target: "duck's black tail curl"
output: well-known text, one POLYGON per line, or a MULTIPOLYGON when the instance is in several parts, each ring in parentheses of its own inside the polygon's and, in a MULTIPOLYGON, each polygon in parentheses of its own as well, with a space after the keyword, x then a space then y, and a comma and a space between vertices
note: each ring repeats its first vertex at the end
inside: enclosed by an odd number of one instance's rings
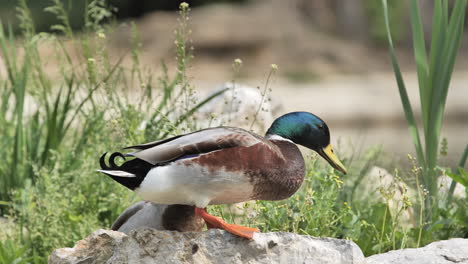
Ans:
POLYGON ((117 152, 112 153, 109 158, 107 165, 106 158, 107 152, 100 157, 99 162, 101 169, 97 171, 103 173, 109 176, 116 181, 128 188, 133 190, 138 187, 145 177, 147 173, 151 170, 153 166, 149 163, 144 161, 137 158, 132 159, 127 161, 124 154, 117 152), (120 166, 115 163, 115 159, 118 157, 123 158, 124 162, 120 166))
POLYGON ((116 157, 120 157, 126 160, 125 156, 121 153, 119 152, 115 152, 110 155, 109 160, 109 165, 111 166, 107 166, 106 161, 105 163, 105 158, 107 154, 107 152, 105 152, 101 157, 99 161, 102 170, 119 170, 120 168, 120 166, 116 165, 114 160, 115 160, 116 157))

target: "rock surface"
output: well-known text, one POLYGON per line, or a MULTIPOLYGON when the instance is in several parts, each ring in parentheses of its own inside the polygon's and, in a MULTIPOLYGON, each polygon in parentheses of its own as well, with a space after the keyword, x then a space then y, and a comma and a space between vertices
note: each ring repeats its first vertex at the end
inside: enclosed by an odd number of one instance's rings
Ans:
POLYGON ((257 233, 252 241, 236 237, 224 231, 215 229, 205 232, 181 232, 160 231, 153 229, 140 229, 130 233, 127 237, 124 233, 107 230, 98 230, 83 240, 79 241, 74 248, 64 248, 53 251, 48 262, 52 264, 67 263, 111 263, 115 264, 124 263, 260 263, 366 263, 362 252, 356 244, 352 241, 329 238, 318 238, 282 232, 274 233, 257 233))
POLYGON ((415 248, 396 250, 377 255, 371 256, 366 259, 368 264, 398 264, 402 263, 407 264, 450 264, 448 263, 468 264, 468 239, 457 238, 448 240, 434 242, 422 248, 415 248))

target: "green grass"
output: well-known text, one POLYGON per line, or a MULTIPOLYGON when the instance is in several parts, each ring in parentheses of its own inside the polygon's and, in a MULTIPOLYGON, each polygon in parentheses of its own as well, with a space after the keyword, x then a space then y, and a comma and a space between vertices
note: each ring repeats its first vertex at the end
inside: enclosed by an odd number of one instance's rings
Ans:
MULTIPOLYGON (((122 64, 123 58, 114 58, 108 51, 106 34, 113 28, 102 24, 103 20, 112 20, 104 1, 90 1, 84 20, 88 22, 79 34, 69 27, 67 13, 56 0, 48 10, 57 16, 62 23, 53 26, 57 33, 36 32, 25 1, 21 1, 18 11, 23 33, 21 37, 14 36, 7 25, 0 26, 0 49, 8 70, 6 78, 0 77, 0 133, 0 155, 4 158, 0 164, 0 215, 9 220, 8 230, 0 227, 0 263, 46 263, 49 253, 55 248, 70 247, 98 228, 107 228, 125 208, 139 200, 130 191, 96 172, 98 158, 104 151, 198 129, 199 125, 192 115, 196 110, 215 96, 200 99, 195 95, 196 88, 190 82, 189 72, 192 49, 190 45, 189 6, 182 6, 176 36, 176 73, 172 76, 164 63, 159 77, 140 63, 141 44, 136 26, 132 24, 132 47, 125 56, 130 58, 130 63, 122 64), (40 45, 47 45, 55 51, 51 59, 40 53, 40 45), (59 65, 57 74, 48 72, 45 66, 53 61, 59 65)), ((395 176, 389 183, 369 178, 369 171, 375 165, 383 163, 382 150, 373 148, 361 153, 340 153, 350 173, 345 177, 340 177, 328 165, 315 155, 306 158, 307 168, 306 180, 300 190, 290 199, 276 202, 259 201, 245 204, 247 215, 238 216, 225 206, 214 206, 209 209, 229 221, 258 227, 263 231, 287 231, 316 236, 328 236, 353 240, 369 255, 393 249, 423 245, 435 240, 468 235, 467 200, 451 196, 451 202, 438 210, 439 220, 427 226, 421 218, 426 194, 418 182, 421 171, 416 163, 410 163, 412 169, 392 172, 395 176), (409 218, 405 216, 409 209, 414 214, 409 218)), ((461 169, 458 173, 446 171, 461 183, 465 183, 467 173, 461 169)), ((278 70, 274 64, 262 91, 265 97, 270 76, 278 70)))
POLYGON ((28 251, 28 246, 19 244, 18 241, 13 240, 8 238, 0 242, 0 263, 8 264, 13 263, 17 264, 34 263, 41 263, 41 258, 35 255, 31 256, 28 251))

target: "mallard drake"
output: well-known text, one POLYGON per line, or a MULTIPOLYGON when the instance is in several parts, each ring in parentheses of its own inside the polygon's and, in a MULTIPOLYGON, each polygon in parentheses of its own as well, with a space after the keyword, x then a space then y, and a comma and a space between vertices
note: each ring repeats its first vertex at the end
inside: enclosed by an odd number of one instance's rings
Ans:
POLYGON ((220 228, 239 236, 252 239, 254 232, 259 232, 258 229, 229 224, 207 213, 206 206, 216 204, 227 204, 255 200, 280 200, 288 198, 296 192, 304 180, 305 172, 305 161, 296 143, 315 151, 327 161, 332 167, 346 174, 346 169, 334 153, 330 141, 329 129, 324 121, 312 113, 304 112, 291 112, 276 119, 263 137, 240 128, 228 127, 210 128, 157 141, 123 148, 136 150, 124 155, 119 152, 111 153, 108 166, 105 161, 106 153, 100 157, 101 172, 106 174, 119 183, 134 191, 145 200, 162 204, 176 204, 195 205, 195 214, 203 218, 209 228, 220 228), (114 161, 116 157, 134 157, 119 166, 114 161))
POLYGON ((172 230, 181 232, 188 231, 201 231, 205 222, 202 218, 195 214, 194 210, 195 206, 191 205, 172 205, 158 204, 146 201, 140 201, 127 208, 114 222, 111 227, 112 230, 119 231, 128 234, 129 232, 138 228, 145 227, 154 228, 160 230, 172 230))

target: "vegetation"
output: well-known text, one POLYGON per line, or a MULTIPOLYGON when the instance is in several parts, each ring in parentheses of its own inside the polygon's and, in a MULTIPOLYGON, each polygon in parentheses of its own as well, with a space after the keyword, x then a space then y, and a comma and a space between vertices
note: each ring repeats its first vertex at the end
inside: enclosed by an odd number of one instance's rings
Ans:
MULTIPOLYGON (((0 155, 4 158, 0 164, 0 213, 10 224, 0 227, 0 263, 44 263, 53 248, 69 247, 98 228, 107 228, 125 208, 138 200, 133 194, 108 178, 95 173, 100 154, 116 147, 154 140, 170 135, 199 129, 199 125, 192 115, 201 106, 217 95, 198 100, 187 70, 192 56, 188 21, 189 9, 187 4, 181 5, 180 16, 175 36, 176 70, 173 76, 163 62, 161 76, 157 78, 140 63, 140 44, 137 28, 132 24, 132 48, 127 55, 131 61, 123 64, 124 58, 113 58, 107 49, 107 35, 113 28, 104 26, 101 22, 112 18, 109 8, 102 0, 90 1, 85 13, 83 33, 77 34, 70 26, 68 15, 60 1, 56 0, 47 10, 56 16, 60 22, 52 27, 55 33, 36 32, 28 7, 22 0, 18 9, 22 32, 22 38, 15 37, 8 25, 0 26, 0 49, 7 68, 7 76, 0 76, 0 155), (51 60, 60 66, 56 72, 46 69, 51 60), (53 51, 51 56, 42 52, 44 44, 53 51)), ((382 151, 376 147, 361 153, 341 153, 350 174, 342 178, 316 156, 307 157, 307 173, 305 182, 299 191, 290 199, 278 202, 259 201, 242 205, 245 215, 241 217, 231 207, 214 206, 209 209, 229 221, 258 227, 263 231, 288 231, 317 236, 329 236, 354 240, 367 255, 394 249, 423 245, 435 240, 468 235, 468 205, 465 198, 453 196, 451 191, 449 197, 437 211, 437 218, 429 224, 423 219, 424 201, 433 194, 418 183, 420 178, 427 184, 416 160, 410 158, 410 169, 394 170, 390 178, 382 168, 377 176, 373 166, 382 162, 382 151)), ((467 183, 466 172, 461 169, 457 172, 444 171, 463 185, 467 183)), ((269 76, 276 72, 278 66, 272 65, 269 76)), ((242 61, 235 60, 236 72, 242 61)), ((264 97, 268 87, 268 79, 263 91, 264 97)))
MULTIPOLYGON (((170 76, 166 68, 160 78, 154 80, 151 73, 139 63, 139 50, 140 44, 136 28, 133 32, 130 66, 122 64, 123 58, 113 59, 108 52, 105 32, 112 29, 101 25, 102 20, 110 18, 110 13, 102 0, 90 1, 85 14, 85 27, 82 34, 77 35, 70 26, 67 13, 59 0, 45 10, 56 15, 61 22, 52 27, 58 34, 36 33, 26 2, 21 0, 18 12, 23 32, 22 39, 18 40, 9 29, 0 26, 0 47, 7 70, 7 77, 0 80, 0 129, 2 136, 0 154, 4 157, 0 167, 0 189, 1 213, 16 224, 9 241, 0 243, 0 247, 9 252, 8 248, 18 244, 26 256, 38 256, 39 262, 44 262, 51 249, 60 246, 71 245, 76 241, 100 226, 109 226, 122 210, 134 200, 133 195, 95 172, 99 155, 111 148, 152 140, 174 133, 180 133, 188 129, 195 129, 191 114, 211 98, 198 101, 194 99, 193 88, 188 85, 186 68, 190 58, 185 31, 177 34, 178 69, 174 76, 170 76), (46 69, 48 63, 53 60, 59 65, 58 73, 46 69), (53 55, 44 55, 38 51, 46 45, 53 50, 53 55)), ((181 10, 180 29, 186 27, 188 8, 181 10)))
MULTIPOLYGON (((428 225, 437 224, 441 213, 440 209, 437 181, 437 177, 440 172, 438 164, 440 137, 446 100, 451 77, 463 33, 466 4, 466 0, 456 1, 449 16, 448 1, 442 0, 434 1, 433 27, 429 54, 427 53, 420 13, 417 0, 411 0, 411 19, 413 44, 418 76, 424 141, 421 140, 411 104, 409 100, 403 78, 399 68, 392 42, 388 17, 387 0, 382 0, 383 5, 388 39, 393 67, 397 81, 400 95, 406 118, 414 143, 421 172, 422 186, 428 191, 423 205, 424 220, 428 225)), ((456 179, 466 174, 463 168, 467 153, 465 152, 460 164, 458 177, 453 174, 447 174, 454 179, 448 196, 448 200, 452 199, 456 179)), ((442 204, 444 208, 450 204, 442 204)))

